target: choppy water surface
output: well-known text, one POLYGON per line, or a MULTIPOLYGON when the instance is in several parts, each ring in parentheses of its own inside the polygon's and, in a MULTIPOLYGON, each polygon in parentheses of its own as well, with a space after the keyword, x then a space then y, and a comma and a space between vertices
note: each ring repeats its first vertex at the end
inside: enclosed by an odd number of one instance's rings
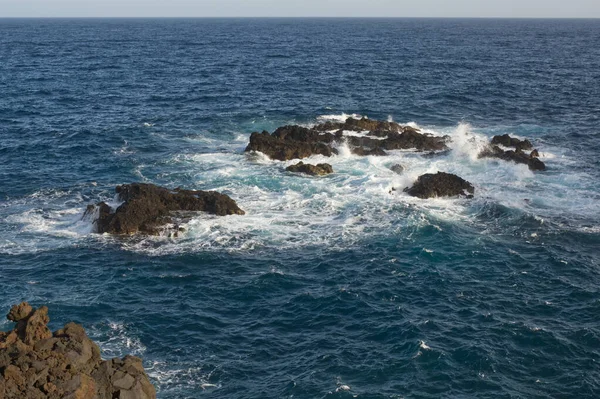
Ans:
POLYGON ((597 397, 600 391, 600 183, 600 21, 518 20, 197 20, 0 20, 0 310, 22 300, 49 305, 54 328, 71 319, 82 323, 107 356, 141 355, 161 398, 280 398, 597 397), (307 125, 354 115, 409 123, 434 134, 451 136, 451 153, 431 159, 409 151, 397 151, 386 157, 356 157, 342 146, 333 158, 313 157, 308 162, 330 162, 337 173, 320 179, 293 175, 284 170, 291 162, 272 161, 262 155, 243 153, 251 132, 293 123, 307 125), (201 214, 189 222, 184 237, 122 238, 95 235, 81 215, 87 204, 112 199, 115 185, 134 181, 221 191, 231 195, 248 214, 221 218, 201 214), (476 185, 476 199, 415 200, 401 192, 421 174, 439 171, 455 173, 476 185), (532 140, 549 170, 534 174, 525 166, 476 157, 491 136, 505 133, 532 140), (394 174, 388 167, 399 162, 406 167, 403 175, 394 174))

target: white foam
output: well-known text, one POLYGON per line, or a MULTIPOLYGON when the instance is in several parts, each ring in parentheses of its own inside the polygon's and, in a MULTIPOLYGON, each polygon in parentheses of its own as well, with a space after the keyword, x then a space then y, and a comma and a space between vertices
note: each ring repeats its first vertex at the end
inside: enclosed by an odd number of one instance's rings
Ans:
POLYGON ((362 116, 354 113, 352 114, 340 113, 342 114, 333 114, 321 115, 317 117, 317 120, 321 122, 322 121, 327 121, 344 122, 349 118, 357 119, 361 119, 363 117, 362 116))
MULTIPOLYGON (((452 128, 437 129, 412 123, 413 127, 438 136, 449 135, 451 139, 449 154, 431 158, 412 151, 392 151, 385 157, 353 155, 345 142, 338 145, 339 154, 333 157, 313 156, 303 161, 310 163, 330 162, 336 172, 332 175, 315 178, 285 172, 285 167, 299 160, 282 162, 272 160, 260 153, 241 153, 240 144, 247 140, 247 135, 239 135, 229 142, 214 143, 217 147, 213 153, 187 151, 164 161, 160 184, 222 191, 232 196, 246 212, 245 216, 217 217, 205 214, 196 215, 184 227, 188 230, 180 238, 152 237, 121 243, 125 249, 155 254, 216 250, 221 251, 250 251, 265 247, 288 248, 316 245, 321 246, 325 239, 332 249, 345 248, 377 234, 400 235, 410 240, 412 231, 428 226, 441 230, 443 223, 461 223, 473 225, 485 235, 489 227, 477 215, 492 204, 518 210, 531 216, 541 224, 545 221, 568 220, 573 226, 565 223, 564 227, 591 233, 600 231, 589 219, 597 220, 600 210, 596 195, 594 178, 572 167, 577 163, 560 148, 540 148, 543 153, 556 154, 548 171, 534 174, 526 166, 494 159, 478 159, 478 155, 491 136, 464 123, 452 128), (439 171, 454 173, 474 184, 476 191, 474 200, 440 198, 424 200, 408 196, 403 189, 412 185, 419 175, 439 171), (402 164, 404 171, 400 176, 388 168, 395 164, 402 164), (182 181, 181 170, 186 171, 186 180, 182 181), (586 221, 585 225, 576 225, 577 220, 586 221)), ((109 239, 90 235, 93 228, 90 220, 81 220, 85 205, 107 199, 106 193, 97 188, 98 192, 92 199, 77 192, 39 192, 27 197, 9 201, 1 210, 4 220, 0 253, 23 253, 70 245, 78 245, 84 239, 109 239)), ((153 176, 153 165, 139 164, 135 171, 141 176, 153 176)))
POLYGON ((215 384, 210 382, 212 376, 216 369, 208 371, 200 364, 189 364, 178 362, 174 362, 162 360, 156 360, 145 366, 147 373, 151 380, 155 382, 159 392, 167 392, 172 390, 177 391, 181 386, 185 386, 191 388, 197 387, 203 390, 214 389, 219 389, 223 385, 219 383, 215 384))
POLYGON ((426 341, 420 341, 419 346, 421 349, 426 350, 431 350, 431 347, 428 346, 425 342, 426 341))
POLYGON ((123 357, 128 354, 136 356, 141 356, 145 353, 146 348, 134 331, 132 331, 129 325, 121 321, 108 321, 108 322, 90 326, 87 330, 90 337, 99 344, 103 358, 123 357))

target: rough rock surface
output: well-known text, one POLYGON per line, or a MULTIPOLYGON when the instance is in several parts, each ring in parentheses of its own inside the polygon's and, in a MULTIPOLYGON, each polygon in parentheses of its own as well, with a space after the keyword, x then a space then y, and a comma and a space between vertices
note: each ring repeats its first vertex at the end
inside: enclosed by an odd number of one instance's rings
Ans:
POLYGON ((412 196, 425 199, 435 197, 447 197, 462 196, 468 198, 472 198, 474 194, 474 187, 467 181, 453 174, 439 172, 436 174, 426 174, 419 176, 413 186, 404 190, 407 193, 412 196))
POLYGON ((534 149, 532 143, 528 140, 521 140, 514 138, 507 134, 494 136, 491 141, 491 146, 479 154, 479 157, 497 158, 502 160, 514 162, 522 164, 527 164, 530 170, 538 171, 542 171, 546 169, 545 164, 539 158, 539 153, 537 149, 534 149), (500 145, 504 147, 514 147, 516 150, 505 150, 500 147, 500 145), (523 151, 530 150, 533 149, 529 155, 523 151))
POLYGON ((507 134, 502 135, 498 135, 493 137, 491 143, 493 145, 501 145, 507 147, 514 147, 517 151, 522 150, 520 151, 527 150, 531 150, 533 147, 532 143, 528 140, 521 140, 514 138, 507 134))
POLYGON ((97 233, 126 234, 144 233, 154 235, 158 234, 163 226, 173 222, 172 214, 177 211, 203 211, 221 216, 228 215, 243 215, 244 211, 239 208, 234 200, 227 195, 212 191, 198 191, 178 189, 172 190, 154 185, 141 183, 134 183, 115 187, 120 201, 125 201, 114 211, 104 202, 88 206, 84 217, 89 216, 94 217, 97 233))
POLYGON ((355 155, 386 155, 386 150, 409 149, 415 149, 419 151, 441 151, 447 149, 446 143, 448 138, 419 133, 417 129, 407 126, 402 126, 394 122, 372 120, 365 118, 360 119, 348 118, 344 123, 327 122, 310 128, 298 126, 285 126, 278 128, 272 135, 265 131, 261 133, 255 132, 251 134, 250 141, 245 151, 259 151, 274 159, 283 161, 293 159, 301 159, 313 155, 319 155, 330 156, 337 153, 334 144, 346 141, 355 155), (362 132, 364 136, 350 135, 345 135, 344 131, 362 132))
POLYGON ((491 148, 487 149, 480 154, 479 157, 497 158, 500 159, 528 165, 530 170, 538 171, 542 171, 546 169, 545 163, 538 159, 539 154, 537 150, 533 150, 531 154, 527 154, 521 150, 518 149, 514 151, 510 150, 505 151, 498 146, 492 146, 491 148))
POLYGON ((333 173, 333 169, 331 165, 326 163, 323 163, 315 165, 309 164, 305 164, 301 161, 296 164, 288 167, 287 166, 286 170, 291 172, 298 173, 303 173, 314 176, 320 176, 329 174, 333 173))
POLYGON ((121 359, 101 360, 99 346, 88 338, 82 326, 74 323, 68 323, 61 329, 52 333, 47 326, 49 320, 47 307, 32 308, 27 302, 12 307, 7 317, 17 325, 10 332, 0 332, 0 398, 5 399, 112 399, 116 398, 139 399, 152 399, 156 397, 155 390, 144 370, 141 359, 131 356, 121 359))

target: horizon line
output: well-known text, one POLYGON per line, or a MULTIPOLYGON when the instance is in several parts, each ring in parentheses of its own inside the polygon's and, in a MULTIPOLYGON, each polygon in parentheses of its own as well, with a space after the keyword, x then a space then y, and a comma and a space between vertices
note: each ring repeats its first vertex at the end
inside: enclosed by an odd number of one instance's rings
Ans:
POLYGON ((505 16, 312 16, 307 16, 0 16, 0 20, 7 19, 497 19, 512 20, 516 19, 529 20, 600 20, 600 17, 556 17, 522 16, 509 17, 505 16))

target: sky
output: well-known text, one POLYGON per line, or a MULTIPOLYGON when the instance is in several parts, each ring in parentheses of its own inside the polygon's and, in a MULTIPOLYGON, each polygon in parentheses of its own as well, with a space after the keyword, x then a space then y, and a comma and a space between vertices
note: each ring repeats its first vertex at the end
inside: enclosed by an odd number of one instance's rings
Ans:
POLYGON ((600 18, 600 0, 407 0, 163 0, 0 0, 0 17, 246 17, 303 17, 310 16, 333 17, 461 17, 580 18, 600 18))

